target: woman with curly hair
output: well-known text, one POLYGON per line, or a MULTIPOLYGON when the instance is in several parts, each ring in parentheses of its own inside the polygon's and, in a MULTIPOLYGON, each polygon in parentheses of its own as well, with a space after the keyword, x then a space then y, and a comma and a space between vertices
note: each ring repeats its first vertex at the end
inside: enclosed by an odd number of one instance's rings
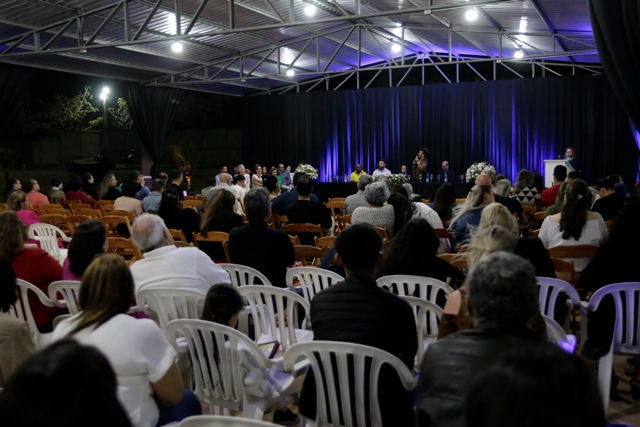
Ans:
MULTIPOLYGON (((566 190, 564 206, 561 213, 546 217, 541 227, 539 236, 545 247, 584 245, 598 245, 607 235, 607 229, 603 219, 600 214, 589 211, 592 200, 590 191, 586 182, 577 178, 569 183, 566 190)), ((582 271, 588 263, 588 259, 576 258, 574 265, 576 271, 582 271)))
POLYGON ((528 170, 522 169, 519 173, 510 196, 511 198, 515 198, 523 205, 536 206, 540 200, 540 191, 534 184, 534 178, 532 173, 528 170))
MULTIPOLYGON (((234 212, 235 200, 235 196, 228 190, 223 189, 216 192, 202 217, 200 225, 200 234, 206 238, 209 231, 216 231, 228 233, 234 228, 243 226, 244 224, 242 217, 234 212)), ((226 256, 220 243, 208 242, 200 242, 199 247, 212 258, 217 259, 225 259, 226 256)))

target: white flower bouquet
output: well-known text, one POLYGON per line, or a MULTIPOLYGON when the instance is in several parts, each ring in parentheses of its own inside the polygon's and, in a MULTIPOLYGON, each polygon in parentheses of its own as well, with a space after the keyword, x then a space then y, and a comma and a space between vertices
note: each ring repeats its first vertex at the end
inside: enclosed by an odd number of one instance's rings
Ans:
POLYGON ((309 176, 312 180, 317 180, 318 176, 318 170, 312 166, 303 162, 301 162, 296 168, 294 172, 295 173, 303 173, 309 176))
POLYGON ((467 182, 471 182, 475 181, 475 178, 480 175, 483 171, 488 170, 493 170, 495 173, 495 168, 486 161, 479 162, 475 162, 467 169, 466 174, 466 178, 467 182))
POLYGON ((410 181, 401 174, 392 174, 390 175, 383 175, 377 176, 374 178, 374 182, 376 182, 382 180, 386 181, 389 186, 391 187, 395 187, 395 186, 404 184, 409 182, 410 181))

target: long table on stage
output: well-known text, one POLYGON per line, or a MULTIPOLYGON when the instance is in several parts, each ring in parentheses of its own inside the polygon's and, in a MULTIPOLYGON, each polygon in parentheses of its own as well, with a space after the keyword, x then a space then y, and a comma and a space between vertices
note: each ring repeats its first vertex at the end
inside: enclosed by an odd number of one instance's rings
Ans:
MULTIPOLYGON (((345 197, 357 193, 356 183, 351 182, 343 183, 315 182, 313 185, 313 193, 317 195, 321 202, 327 202, 329 198, 340 197, 345 197)), ((444 183, 436 182, 411 182, 414 193, 419 195, 424 199, 434 200, 436 192, 444 183)), ((473 185, 472 183, 454 182, 449 184, 453 185, 455 189, 457 198, 465 198, 473 185)))

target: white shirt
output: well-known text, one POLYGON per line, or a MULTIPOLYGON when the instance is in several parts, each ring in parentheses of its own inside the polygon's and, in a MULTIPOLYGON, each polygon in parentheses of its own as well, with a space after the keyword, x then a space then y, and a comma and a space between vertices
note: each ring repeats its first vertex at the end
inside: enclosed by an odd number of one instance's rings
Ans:
MULTIPOLYGON (((94 346, 105 355, 115 372, 118 384, 118 398, 125 409, 133 425, 137 427, 154 427, 157 423, 159 414, 157 405, 153 398, 152 383, 159 381, 167 372, 174 362, 177 354, 165 337, 164 332, 150 319, 136 319, 125 314, 118 314, 96 329, 85 329, 72 336, 81 343, 94 346)), ((61 322, 53 332, 53 340, 65 338, 73 328, 78 314, 61 322)))
POLYGON ((151 287, 170 287, 178 289, 187 289, 196 290, 206 294, 211 286, 218 283, 231 283, 228 273, 212 261, 209 256, 197 248, 191 247, 178 248, 170 245, 145 253, 144 259, 137 261, 130 267, 134 280, 136 293, 143 289, 151 287))
MULTIPOLYGON (((545 218, 541 226, 539 236, 546 248, 559 246, 590 245, 599 246, 601 241, 609 234, 603 219, 599 213, 596 213, 597 218, 591 220, 587 220, 582 230, 581 236, 577 241, 573 238, 567 239, 562 239, 562 233, 559 222, 552 222, 550 217, 545 218)), ((574 258, 574 269, 578 272, 582 271, 591 259, 585 258, 574 258)))
POLYGON ((385 167, 382 171, 378 169, 377 169, 372 173, 372 177, 383 176, 387 176, 392 174, 390 170, 386 168, 385 167))
POLYGON ((234 210, 237 214, 241 215, 244 214, 243 209, 242 211, 242 206, 238 200, 239 198, 243 200, 246 193, 244 189, 244 188, 241 187, 237 185, 232 185, 227 188, 227 190, 231 192, 234 196, 236 200, 235 201, 234 210))

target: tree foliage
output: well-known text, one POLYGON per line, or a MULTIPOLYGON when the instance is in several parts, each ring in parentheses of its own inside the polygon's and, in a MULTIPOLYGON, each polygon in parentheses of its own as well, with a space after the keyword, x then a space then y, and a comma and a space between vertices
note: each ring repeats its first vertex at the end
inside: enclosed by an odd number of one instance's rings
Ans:
POLYGON ((127 130, 131 129, 133 125, 133 121, 131 117, 127 101, 122 98, 118 98, 117 103, 117 107, 113 107, 107 108, 112 118, 112 124, 117 128, 123 130, 127 130))
POLYGON ((90 101, 93 97, 91 90, 91 86, 86 85, 81 92, 72 98, 69 98, 61 94, 56 95, 53 104, 49 110, 45 115, 43 124, 45 128, 56 130, 66 130, 85 131, 97 126, 103 122, 103 118, 99 117, 92 119, 91 116, 100 110, 93 106, 90 101))

